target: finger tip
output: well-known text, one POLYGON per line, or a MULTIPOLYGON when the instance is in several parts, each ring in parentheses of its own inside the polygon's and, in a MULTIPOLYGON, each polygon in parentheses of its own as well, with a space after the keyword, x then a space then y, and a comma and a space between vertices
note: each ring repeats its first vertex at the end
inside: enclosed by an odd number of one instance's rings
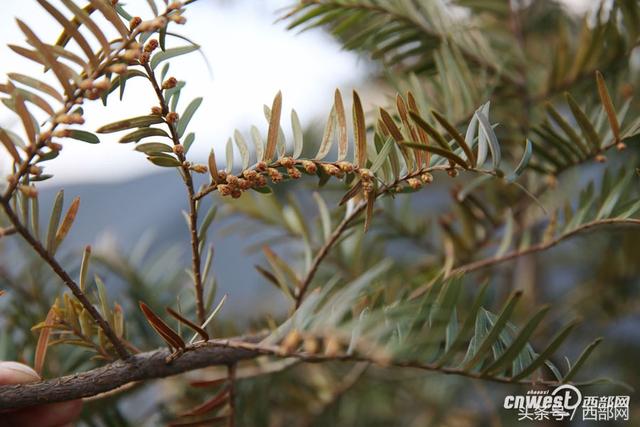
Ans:
POLYGON ((11 384, 16 384, 34 382, 40 380, 40 376, 29 366, 13 361, 0 361, 0 384, 6 385, 11 384))

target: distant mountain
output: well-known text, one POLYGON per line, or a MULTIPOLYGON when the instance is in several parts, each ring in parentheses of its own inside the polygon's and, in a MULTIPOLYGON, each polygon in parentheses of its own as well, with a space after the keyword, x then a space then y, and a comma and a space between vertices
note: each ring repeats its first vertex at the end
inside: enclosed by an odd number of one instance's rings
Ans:
MULTIPOLYGON (((80 211, 68 238, 60 249, 61 252, 79 250, 88 244, 94 245, 101 240, 115 240, 118 249, 128 251, 142 238, 152 232, 154 245, 151 252, 166 250, 169 246, 178 244, 185 248, 183 263, 185 267, 190 266, 188 231, 185 220, 181 213, 187 206, 185 189, 179 176, 173 170, 144 176, 124 182, 65 185, 65 209, 73 197, 79 196, 81 200, 80 211)), ((271 286, 251 267, 260 261, 260 256, 247 254, 246 249, 253 241, 245 236, 235 236, 219 232, 225 227, 225 221, 216 221, 209 232, 215 247, 214 270, 219 283, 219 295, 230 293, 224 314, 247 313, 255 314, 256 305, 271 308, 282 304, 281 298, 271 286)), ((47 217, 58 187, 41 190, 40 202, 42 227, 46 227, 47 217)), ((206 214, 206 206, 201 211, 206 214)))

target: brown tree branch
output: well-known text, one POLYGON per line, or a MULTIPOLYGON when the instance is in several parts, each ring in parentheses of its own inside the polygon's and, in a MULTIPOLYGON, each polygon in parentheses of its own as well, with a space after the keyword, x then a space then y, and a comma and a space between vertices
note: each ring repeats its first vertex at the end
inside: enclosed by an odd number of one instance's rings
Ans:
POLYGON ((328 355, 304 352, 285 353, 280 346, 258 344, 264 335, 215 340, 193 344, 179 357, 167 362, 172 353, 165 348, 134 355, 126 360, 120 360, 86 372, 34 383, 16 385, 0 386, 0 411, 18 409, 38 405, 95 396, 124 386, 130 383, 167 377, 211 366, 230 366, 242 361, 256 358, 260 356, 269 356, 287 359, 297 359, 303 362, 317 363, 328 362, 365 362, 385 367, 411 368, 461 376, 501 383, 518 384, 558 385, 558 381, 532 380, 526 379, 515 381, 511 377, 499 376, 488 376, 481 373, 450 367, 446 367, 414 361, 396 361, 364 355, 350 354, 328 355))
POLYGON ((120 360, 86 372, 35 383, 0 387, 0 410, 15 409, 46 403, 65 401, 92 396, 112 390, 132 382, 162 378, 205 367, 220 365, 228 365, 244 359, 254 358, 259 354, 255 351, 212 345, 203 345, 195 347, 170 363, 165 362, 171 354, 168 349, 161 349, 132 356, 126 360, 120 360))
POLYGON ((484 259, 469 263, 458 267, 452 270, 449 275, 453 275, 467 273, 498 264, 530 254, 546 250, 557 245, 563 241, 583 232, 600 226, 609 225, 640 225, 640 219, 628 218, 624 219, 618 218, 609 218, 607 219, 597 220, 586 223, 566 233, 560 235, 549 241, 530 246, 524 249, 513 251, 501 256, 484 259))
POLYGON ((1 199, 0 203, 7 217, 17 232, 36 252, 52 269, 54 272, 72 292, 91 316, 101 328, 119 356, 123 359, 129 358, 129 354, 122 342, 117 336, 111 327, 94 306, 88 299, 81 289, 54 257, 30 232, 21 222, 8 201, 1 199))

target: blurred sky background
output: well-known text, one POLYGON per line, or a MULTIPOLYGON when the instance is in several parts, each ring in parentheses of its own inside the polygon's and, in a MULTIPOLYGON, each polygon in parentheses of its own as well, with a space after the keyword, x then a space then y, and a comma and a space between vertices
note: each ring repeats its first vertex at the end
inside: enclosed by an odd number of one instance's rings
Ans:
MULTIPOLYGON (((204 160, 211 146, 221 149, 236 127, 246 132, 251 123, 266 127, 261 105, 269 104, 278 90, 284 93, 284 117, 288 117, 291 108, 296 108, 304 126, 327 115, 336 86, 346 94, 359 87, 374 67, 354 53, 342 51, 340 45, 320 29, 299 34, 287 32, 283 23, 274 23, 291 0, 201 0, 188 7, 186 27, 174 29, 200 44, 209 64, 197 52, 186 56, 172 63, 170 75, 188 81, 182 95, 179 113, 192 98, 203 95, 204 101, 189 129, 198 135, 191 154, 195 160, 204 160)), ((47 163, 46 173, 54 173, 55 179, 45 184, 86 183, 101 181, 125 180, 159 170, 133 150, 133 144, 117 144, 117 136, 102 136, 102 143, 97 146, 69 140, 59 158, 47 163)), ((33 0, 3 2, 3 12, 0 16, 0 76, 5 81, 7 72, 17 71, 35 76, 41 76, 41 67, 21 58, 7 47, 7 43, 25 45, 24 39, 15 22, 14 16, 26 20, 43 40, 54 41, 61 30, 59 25, 33 0)), ((154 97, 142 80, 128 84, 124 102, 119 102, 116 96, 110 96, 108 109, 98 102, 85 105, 88 131, 119 119, 148 113, 154 97)), ((146 18, 151 14, 145 0, 130 0, 124 3, 129 12, 146 18)), ((0 113, 0 126, 20 131, 21 127, 14 114, 3 108, 0 113)), ((576 11, 585 11, 593 2, 589 0, 562 0, 576 11)), ((0 176, 6 176, 9 163, 3 150, 0 176)))

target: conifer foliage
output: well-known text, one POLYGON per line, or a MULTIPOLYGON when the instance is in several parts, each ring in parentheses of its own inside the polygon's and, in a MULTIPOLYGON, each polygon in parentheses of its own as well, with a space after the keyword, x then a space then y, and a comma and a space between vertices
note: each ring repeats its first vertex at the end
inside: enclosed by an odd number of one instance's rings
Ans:
MULTIPOLYGON (((42 65, 43 76, 11 72, 0 88, 3 105, 14 113, 20 127, 0 127, 0 141, 12 165, 0 193, 0 239, 13 242, 2 250, 23 253, 23 264, 1 270, 3 317, 3 356, 29 361, 46 379, 26 386, 0 387, 0 410, 85 397, 92 398, 84 417, 89 426, 148 422, 175 425, 424 425, 414 420, 462 422, 462 408, 446 407, 447 393, 483 393, 494 384, 552 386, 566 383, 593 385, 627 378, 602 379, 589 367, 601 341, 578 317, 603 315, 593 298, 607 300, 609 315, 623 315, 629 310, 620 297, 637 298, 637 290, 623 289, 640 276, 631 254, 640 223, 638 151, 640 109, 632 91, 638 80, 636 50, 640 39, 640 1, 605 1, 580 18, 553 0, 300 0, 280 15, 289 30, 325 29, 346 48, 379 63, 385 81, 374 88, 385 95, 382 105, 372 105, 365 91, 334 92, 322 132, 315 132, 292 110, 285 110, 280 91, 264 108, 265 123, 234 132, 223 150, 211 147, 208 159, 198 159, 189 152, 193 144, 207 145, 189 127, 195 120, 216 120, 197 113, 204 98, 180 98, 189 76, 172 74, 171 65, 200 47, 189 39, 188 14, 196 1, 148 1, 148 16, 131 16, 124 1, 35 0, 61 29, 57 40, 43 40, 27 21, 17 20, 24 42, 8 45, 15 54, 42 65), (39 203, 39 182, 55 178, 47 173, 47 163, 64 153, 63 146, 79 144, 130 144, 144 162, 176 171, 187 197, 184 211, 190 263, 185 276, 174 252, 146 253, 144 241, 130 254, 94 253, 89 245, 75 258, 57 252, 83 210, 81 200, 58 192, 50 208, 39 203), (226 321, 218 318, 231 294, 219 296, 214 262, 216 241, 211 225, 225 215, 230 232, 240 228, 259 243, 247 249, 262 254, 263 263, 254 266, 267 285, 273 285, 283 306, 247 322, 247 313, 226 312, 226 321), (89 130, 85 125, 83 104, 123 97, 129 85, 146 85, 155 97, 139 100, 139 114, 89 130), (180 392, 167 396, 158 389, 152 422, 120 410, 118 403, 161 378, 186 373, 170 380, 180 392), (599 279, 576 278, 571 291, 553 298, 554 276, 531 273, 553 267, 548 250, 599 279), (606 265, 587 254, 571 257, 570 241, 590 238, 597 235, 593 250, 606 250, 606 265), (621 285, 598 297, 597 281, 621 285), (124 292, 115 292, 110 282, 124 282, 124 292), (196 382, 189 372, 202 369, 196 382), (395 399, 404 394, 411 404, 395 399)), ((480 410, 468 424, 481 423, 488 415, 480 410)))

